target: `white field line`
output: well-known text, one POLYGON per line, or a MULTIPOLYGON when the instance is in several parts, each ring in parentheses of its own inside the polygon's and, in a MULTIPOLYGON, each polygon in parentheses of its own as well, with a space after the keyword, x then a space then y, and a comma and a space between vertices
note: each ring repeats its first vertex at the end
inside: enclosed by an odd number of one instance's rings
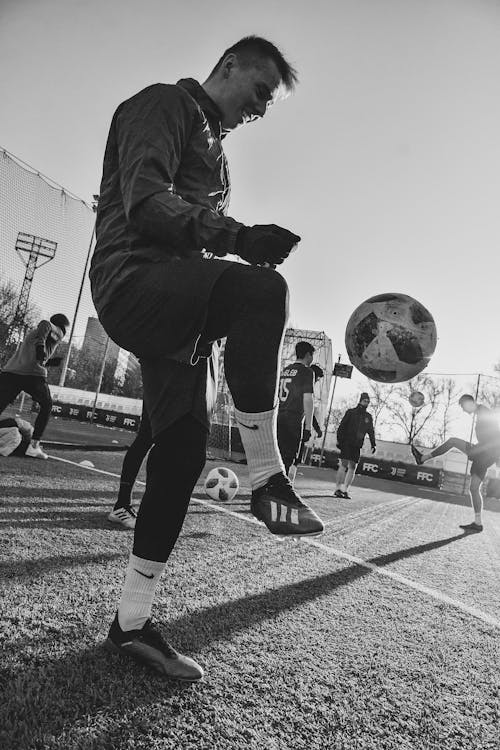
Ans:
MULTIPOLYGON (((401 584, 461 611, 487 624, 500 629, 500 620, 479 609, 447 595, 438 590, 419 583, 386 568, 382 568, 370 562, 349 554, 330 545, 325 544, 311 538, 303 537, 300 543, 310 545, 328 554, 365 568, 376 574, 389 578, 401 584)), ((244 522, 261 526, 261 523, 254 518, 230 510, 220 505, 216 505, 202 499, 192 498, 192 502, 196 503, 244 522)), ((120 475, 91 467, 82 466, 76 462, 50 455, 49 458, 74 465, 81 468, 119 478, 120 475)))

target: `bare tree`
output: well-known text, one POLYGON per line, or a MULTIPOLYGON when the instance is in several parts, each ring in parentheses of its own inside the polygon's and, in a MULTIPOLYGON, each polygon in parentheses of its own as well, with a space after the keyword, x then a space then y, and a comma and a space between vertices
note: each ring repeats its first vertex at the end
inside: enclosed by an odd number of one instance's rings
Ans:
POLYGON ((395 385, 391 395, 391 399, 387 401, 385 407, 390 417, 392 427, 398 429, 406 442, 411 443, 418 437, 425 439, 427 429, 432 426, 432 420, 435 418, 443 391, 443 385, 441 381, 435 380, 426 375, 401 384, 395 385), (418 408, 413 408, 409 402, 409 395, 414 391, 421 391, 425 397, 425 402, 423 406, 418 408))
POLYGON ((393 398, 394 393, 396 388, 395 384, 380 383, 375 381, 368 381, 367 387, 370 398, 370 405, 369 409, 373 416, 374 428, 381 427, 386 423, 388 414, 388 406, 393 398))
POLYGON ((452 422, 453 421, 452 412, 453 407, 457 404, 460 391, 456 382, 453 378, 445 378, 442 381, 443 392, 442 390, 442 400, 441 421, 439 427, 436 431, 436 437, 438 437, 439 443, 445 442, 449 435, 449 429, 452 422))

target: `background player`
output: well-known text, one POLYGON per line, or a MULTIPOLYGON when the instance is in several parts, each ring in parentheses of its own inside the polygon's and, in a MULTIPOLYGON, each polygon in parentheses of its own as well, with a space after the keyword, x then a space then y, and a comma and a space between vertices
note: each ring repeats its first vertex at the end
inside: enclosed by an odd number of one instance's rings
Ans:
POLYGON ((139 429, 133 442, 128 449, 123 460, 118 498, 112 510, 108 516, 108 520, 129 529, 134 529, 137 515, 136 511, 132 504, 132 490, 143 461, 153 444, 151 425, 143 403, 143 407, 139 429))
POLYGON ((417 464, 421 464, 450 450, 456 448, 466 455, 472 461, 470 469, 471 476, 469 493, 474 514, 474 519, 472 523, 460 525, 467 533, 477 533, 483 530, 482 514, 483 506, 483 499, 481 487, 489 467, 500 460, 500 428, 498 422, 498 415, 494 414, 489 408, 476 402, 473 396, 469 394, 463 394, 459 400, 459 404, 464 412, 476 416, 475 431, 478 442, 474 444, 453 436, 430 452, 422 452, 412 445, 411 450, 417 464))
POLYGON ((24 455, 31 457, 45 459, 47 455, 40 446, 40 440, 51 416, 52 400, 47 381, 47 370, 45 365, 58 364, 57 358, 50 362, 56 348, 65 335, 69 322, 68 318, 63 313, 57 313, 51 316, 50 321, 42 320, 35 329, 29 331, 16 351, 3 367, 0 376, 0 414, 13 401, 21 391, 28 393, 39 405, 40 409, 35 421, 32 439, 24 455))
POLYGON ((362 392, 357 406, 346 411, 337 430, 337 444, 340 450, 340 462, 337 472, 335 497, 350 499, 348 489, 352 483, 366 434, 368 434, 370 440, 372 453, 376 452, 376 445, 372 415, 367 410, 370 400, 369 393, 362 392))
POLYGON ((313 356, 315 349, 309 342, 301 341, 295 345, 296 361, 284 368, 281 374, 279 384, 279 405, 277 427, 277 436, 279 448, 286 472, 288 473, 298 454, 302 439, 306 444, 311 437, 314 408, 314 374, 311 368, 313 356))
MULTIPOLYGON (((294 461, 291 471, 291 481, 294 482, 298 464, 302 463, 306 463, 309 450, 313 451, 314 444, 312 444, 310 448, 305 447, 308 441, 304 438, 308 436, 303 434, 299 449, 294 461)), ((314 402, 312 425, 313 429, 316 434, 316 437, 321 438, 323 433, 319 423, 320 414, 316 402, 314 402)), ((314 378, 314 384, 316 384, 324 375, 323 369, 317 364, 312 364, 311 368, 314 378)))

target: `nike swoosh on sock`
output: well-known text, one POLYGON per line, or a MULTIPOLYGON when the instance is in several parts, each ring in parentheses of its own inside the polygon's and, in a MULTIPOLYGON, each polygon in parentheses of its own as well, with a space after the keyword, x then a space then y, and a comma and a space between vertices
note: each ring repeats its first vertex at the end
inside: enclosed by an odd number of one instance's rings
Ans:
POLYGON ((247 425, 237 420, 236 420, 238 424, 248 429, 254 430, 258 430, 259 428, 259 426, 255 424, 251 425, 247 425))
POLYGON ((144 573, 139 570, 134 568, 134 570, 144 577, 148 579, 152 579, 154 576, 154 574, 149 574, 149 575, 144 573))

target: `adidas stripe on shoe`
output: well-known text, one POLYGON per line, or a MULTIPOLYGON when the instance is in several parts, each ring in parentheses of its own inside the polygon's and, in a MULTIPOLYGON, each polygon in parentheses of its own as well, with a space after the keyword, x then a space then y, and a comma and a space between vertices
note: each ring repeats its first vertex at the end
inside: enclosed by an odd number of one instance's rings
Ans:
POLYGON ((259 520, 264 523, 270 532, 278 536, 289 537, 313 536, 321 534, 324 530, 323 523, 317 514, 302 501, 293 488, 287 477, 282 472, 272 476, 264 486, 253 491, 251 501, 251 512, 259 520))

